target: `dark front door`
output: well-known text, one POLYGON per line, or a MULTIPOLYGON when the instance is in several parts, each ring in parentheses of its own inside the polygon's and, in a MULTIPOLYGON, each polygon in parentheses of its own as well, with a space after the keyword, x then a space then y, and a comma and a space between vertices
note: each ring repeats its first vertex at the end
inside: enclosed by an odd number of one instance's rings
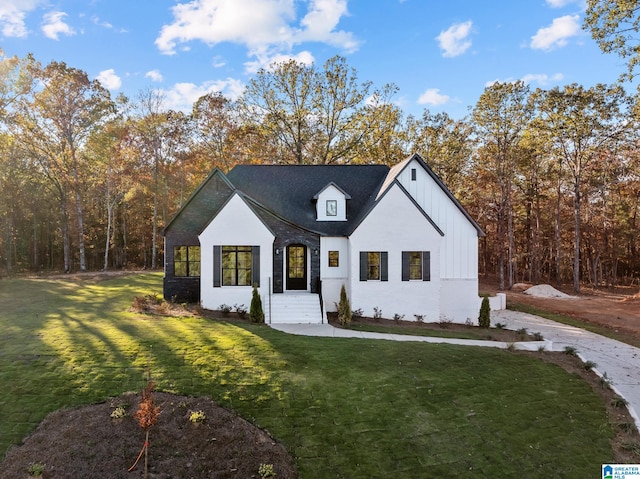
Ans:
POLYGON ((306 252, 307 248, 303 245, 290 245, 287 249, 287 290, 307 290, 307 269, 306 252))

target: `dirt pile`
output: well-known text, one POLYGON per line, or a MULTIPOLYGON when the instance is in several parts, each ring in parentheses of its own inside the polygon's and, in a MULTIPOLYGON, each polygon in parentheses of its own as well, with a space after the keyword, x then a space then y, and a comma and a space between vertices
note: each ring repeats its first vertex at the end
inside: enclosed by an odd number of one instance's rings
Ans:
POLYGON ((540 285, 532 286, 524 291, 524 294, 540 298, 572 299, 578 299, 574 296, 569 295, 558 290, 547 284, 542 284, 540 285))

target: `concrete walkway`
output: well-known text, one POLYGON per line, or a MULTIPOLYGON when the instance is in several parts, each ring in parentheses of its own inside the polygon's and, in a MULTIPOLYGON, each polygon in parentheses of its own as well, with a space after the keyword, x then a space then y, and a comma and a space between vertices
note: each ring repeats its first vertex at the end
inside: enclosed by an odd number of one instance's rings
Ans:
MULTIPOLYGON (((545 350, 564 351, 566 346, 574 347, 583 361, 593 361, 596 365, 595 372, 600 375, 606 375, 616 393, 628 401, 628 408, 635 421, 636 425, 640 431, 640 419, 637 413, 640 409, 640 349, 579 328, 569 326, 529 314, 506 310, 492 312, 492 324, 501 323, 508 329, 515 330, 525 328, 531 333, 540 332, 545 340, 515 343, 516 349, 537 350, 543 345, 545 350)), ((271 324, 272 328, 291 334, 310 336, 377 339, 400 341, 414 341, 500 348, 505 349, 511 345, 503 342, 427 337, 365 332, 340 329, 327 324, 271 324)))

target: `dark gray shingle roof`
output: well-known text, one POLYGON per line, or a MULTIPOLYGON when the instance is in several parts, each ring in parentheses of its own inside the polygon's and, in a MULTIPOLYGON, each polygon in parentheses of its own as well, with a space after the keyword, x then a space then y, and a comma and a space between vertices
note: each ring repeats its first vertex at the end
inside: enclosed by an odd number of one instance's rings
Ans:
POLYGON ((376 196, 389 171, 389 167, 382 165, 240 165, 235 167, 226 175, 229 181, 239 190, 269 210, 291 222, 310 230, 331 236, 345 236, 349 235, 361 216, 366 213, 375 201, 376 196), (312 198, 332 182, 351 197, 347 202, 347 222, 316 221, 316 203, 312 198))

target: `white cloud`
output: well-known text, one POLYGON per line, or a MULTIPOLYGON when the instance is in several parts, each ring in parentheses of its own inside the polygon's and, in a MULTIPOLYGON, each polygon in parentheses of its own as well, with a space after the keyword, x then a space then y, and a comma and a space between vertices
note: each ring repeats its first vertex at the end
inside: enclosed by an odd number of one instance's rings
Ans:
POLYGON ((171 89, 167 90, 162 89, 158 91, 165 100, 165 105, 171 109, 188 113, 192 110, 193 103, 199 99, 203 95, 214 92, 221 92, 226 97, 235 101, 242 93, 245 85, 239 80, 228 78, 225 80, 221 80, 205 82, 200 85, 192 83, 176 83, 171 89))
POLYGON ((585 2, 585 0, 546 0, 547 5, 552 8, 561 8, 571 4, 574 3, 580 4, 582 6, 585 2))
POLYGON ((114 69, 109 69, 100 72, 96 78, 103 86, 109 90, 116 90, 120 88, 122 83, 121 78, 117 75, 115 73, 114 69))
MULTIPOLYGON (((520 80, 526 84, 538 83, 541 86, 548 86, 549 84, 563 80, 564 76, 562 73, 557 73, 550 76, 546 74, 527 74, 523 76, 520 80)), ((511 78, 507 78, 505 79, 496 79, 485 83, 485 87, 489 87, 496 83, 514 83, 518 80, 511 78)))
POLYGON ((472 44, 471 40, 468 38, 471 32, 472 26, 472 21, 470 20, 465 22, 454 24, 446 30, 441 32, 436 38, 438 41, 440 49, 443 50, 443 57, 455 57, 464 53, 472 44))
POLYGON ((563 47, 568 43, 568 39, 579 34, 581 30, 580 23, 580 19, 579 15, 567 15, 554 19, 550 27, 541 28, 531 39, 530 47, 533 49, 549 50, 557 47, 563 47))
POLYGON ((434 89, 428 89, 419 97, 418 102, 419 104, 436 105, 442 105, 447 103, 450 101, 450 97, 447 95, 441 94, 439 89, 432 88, 434 89))
POLYGON ((159 70, 155 69, 154 70, 148 71, 145 75, 145 77, 149 78, 154 82, 161 82, 163 81, 163 77, 159 70))
POLYGON ((226 65, 226 62, 222 56, 217 55, 212 58, 212 66, 215 68, 220 68, 226 65))
POLYGON ((315 59, 311 53, 307 51, 303 51, 295 55, 268 52, 266 51, 253 51, 252 54, 256 59, 251 61, 245 62, 245 72, 249 74, 254 74, 261 68, 269 70, 272 65, 286 62, 290 60, 294 60, 299 63, 310 65, 314 63, 315 59))
POLYGON ((550 76, 546 74, 528 74, 522 77, 522 81, 527 84, 536 83, 542 86, 546 86, 551 83, 561 81, 564 77, 564 75, 560 73, 555 74, 550 76))
POLYGON ((63 21, 63 18, 67 16, 66 12, 55 11, 44 14, 44 20, 42 26, 42 30, 47 37, 58 41, 60 33, 69 36, 76 34, 75 32, 68 24, 63 21))
POLYGON ((25 23, 25 18, 27 13, 33 10, 45 0, 21 0, 19 3, 14 0, 0 0, 0 29, 4 37, 26 37, 28 33, 25 23))
POLYGON ((289 52, 293 45, 314 41, 324 43, 339 47, 348 52, 357 50, 359 43, 350 32, 335 30, 340 20, 347 12, 347 0, 310 0, 306 3, 307 12, 297 25, 296 8, 304 4, 292 0, 245 0, 241 2, 234 0, 193 0, 188 3, 180 3, 172 8, 174 19, 173 23, 164 25, 155 43, 162 53, 175 54, 177 46, 192 41, 201 41, 209 45, 225 42, 230 42, 245 45, 249 50, 249 55, 254 56, 256 52, 277 48, 279 52, 289 52))

